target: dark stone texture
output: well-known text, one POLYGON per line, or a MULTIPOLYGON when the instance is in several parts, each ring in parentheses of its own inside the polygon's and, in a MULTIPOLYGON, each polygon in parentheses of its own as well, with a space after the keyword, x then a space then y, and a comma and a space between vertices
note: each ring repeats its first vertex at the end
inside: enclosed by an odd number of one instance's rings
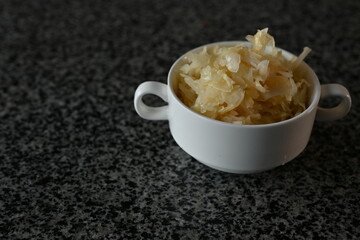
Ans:
MULTIPOLYGON (((359 239, 360 195, 359 133, 360 129, 359 91, 360 53, 360 1, 217 1, 99 1, 33 1, 1 0, 0 5, 0 239, 359 239), (262 27, 269 27, 280 47, 299 54, 304 46, 312 47, 313 52, 306 61, 315 69, 322 83, 338 82, 349 88, 353 98, 352 111, 343 119, 330 123, 316 122, 308 148, 295 160, 271 171, 250 175, 235 175, 212 170, 193 159, 181 150, 171 138, 167 121, 146 121, 137 116, 133 108, 133 94, 138 84, 149 80, 166 82, 167 72, 174 61, 185 52, 200 45, 216 41, 243 39, 262 27)), ((161 105, 160 99, 150 97, 145 100, 150 104, 161 105)))

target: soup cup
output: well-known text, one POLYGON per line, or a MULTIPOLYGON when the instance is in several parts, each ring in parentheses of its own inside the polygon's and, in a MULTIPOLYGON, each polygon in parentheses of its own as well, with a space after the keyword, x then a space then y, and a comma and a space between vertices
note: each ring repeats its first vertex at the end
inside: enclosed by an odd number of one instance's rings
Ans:
MULTIPOLYGON (((342 118, 349 112, 351 105, 351 98, 349 92, 344 86, 337 84, 328 84, 320 85, 317 75, 306 63, 302 62, 298 68, 304 75, 310 86, 310 91, 307 108, 300 114, 290 119, 274 123, 259 125, 240 125, 218 121, 199 114, 186 106, 177 96, 177 73, 179 66, 183 64, 183 59, 189 52, 198 52, 205 46, 233 46, 237 44, 243 44, 250 46, 249 42, 235 41, 208 44, 192 50, 180 57, 172 66, 168 74, 167 84, 151 81, 142 83, 136 90, 134 100, 135 109, 140 117, 150 120, 168 120, 171 133, 177 144, 187 153, 200 162, 214 169, 232 173, 255 173, 271 169, 287 163, 297 157, 305 148, 310 138, 315 119, 322 121, 330 121, 342 118), (144 104, 142 97, 148 94, 157 95, 169 104, 165 106, 153 107, 144 104), (322 108, 318 106, 320 98, 340 97, 341 101, 338 106, 331 108, 322 108)), ((291 59, 294 55, 284 50, 280 49, 286 59, 291 59)))

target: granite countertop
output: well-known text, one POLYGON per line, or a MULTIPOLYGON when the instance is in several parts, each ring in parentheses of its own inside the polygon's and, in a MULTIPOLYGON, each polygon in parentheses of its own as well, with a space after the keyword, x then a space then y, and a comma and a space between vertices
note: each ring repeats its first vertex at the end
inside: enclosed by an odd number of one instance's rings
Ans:
MULTIPOLYGON (((24 1, 2 0, 0 4, 0 239, 360 239, 359 221, 360 213, 359 115, 360 29, 359 19, 360 1, 341 0, 337 1, 180 1, 24 1), (279 47, 299 54, 305 45, 314 50, 306 60, 319 76, 321 83, 335 82, 345 85, 351 92, 354 106, 345 118, 332 122, 316 122, 311 139, 305 151, 290 163, 267 172, 247 175, 228 174, 206 167, 182 151, 171 138, 167 121, 148 121, 140 118, 133 109, 133 93, 140 83, 150 80, 165 83, 168 70, 174 61, 186 51, 207 43, 226 40, 243 40, 246 35, 268 26, 279 47)), ((157 98, 147 97, 146 102, 155 106, 163 103, 157 98)))

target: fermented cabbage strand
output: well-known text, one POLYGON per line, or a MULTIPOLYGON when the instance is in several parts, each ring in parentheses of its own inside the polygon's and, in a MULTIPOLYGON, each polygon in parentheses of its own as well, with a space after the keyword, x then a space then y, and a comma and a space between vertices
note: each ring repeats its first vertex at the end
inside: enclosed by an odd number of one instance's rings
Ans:
POLYGON ((189 53, 183 60, 183 65, 179 68, 178 79, 178 96, 188 107, 197 112, 208 117, 222 121, 237 124, 264 124, 282 121, 293 117, 305 110, 307 102, 309 84, 304 78, 298 77, 294 70, 296 69, 310 51, 310 49, 306 47, 300 56, 289 61, 284 58, 280 50, 276 49, 274 39, 266 29, 260 30, 253 36, 249 35, 245 38, 252 44, 252 48, 241 44, 230 47, 214 46, 209 48, 205 47, 198 53, 189 53))

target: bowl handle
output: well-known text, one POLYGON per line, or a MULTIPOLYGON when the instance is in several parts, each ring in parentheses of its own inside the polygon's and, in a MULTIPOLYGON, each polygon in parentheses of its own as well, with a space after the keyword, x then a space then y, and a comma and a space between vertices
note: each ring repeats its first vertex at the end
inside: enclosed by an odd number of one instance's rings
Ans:
POLYGON ((155 95, 161 98, 166 102, 168 102, 167 93, 167 85, 159 82, 148 81, 143 83, 139 85, 135 92, 134 101, 134 105, 135 109, 139 116, 145 119, 152 120, 168 120, 168 105, 159 107, 152 107, 145 104, 142 99, 144 95, 151 94, 155 95))
POLYGON ((342 118, 347 115, 347 114, 350 110, 351 106, 351 98, 348 90, 343 86, 339 84, 323 84, 325 85, 321 85, 321 98, 334 97, 338 97, 342 98, 340 104, 335 107, 331 108, 326 108, 318 107, 316 116, 316 120, 323 121, 329 121, 336 120, 342 118))

